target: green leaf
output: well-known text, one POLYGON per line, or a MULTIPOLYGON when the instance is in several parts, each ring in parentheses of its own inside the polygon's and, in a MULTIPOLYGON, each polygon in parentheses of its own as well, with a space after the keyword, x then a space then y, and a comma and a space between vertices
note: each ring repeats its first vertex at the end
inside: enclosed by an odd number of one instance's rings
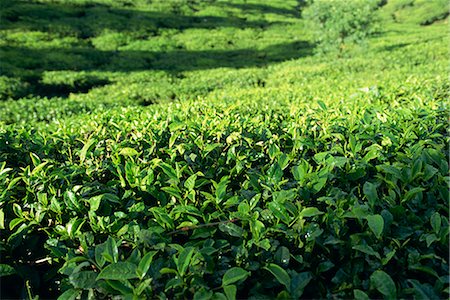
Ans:
POLYGON ((83 163, 85 161, 87 153, 90 148, 96 141, 97 140, 92 139, 88 141, 84 144, 84 145, 80 152, 79 156, 80 158, 80 162, 83 163))
POLYGON ((134 156, 139 155, 139 152, 132 148, 126 147, 120 150, 119 154, 125 156, 134 156))
POLYGON ((31 152, 29 154, 31 159, 34 166, 34 167, 38 166, 41 162, 41 161, 38 155, 35 154, 31 152))
POLYGON ((106 263, 106 261, 103 255, 104 251, 105 253, 106 243, 104 243, 96 245, 95 250, 95 260, 97 264, 101 267, 106 263))
POLYGON ((284 246, 280 246, 275 253, 274 256, 275 261, 280 265, 284 267, 286 267, 288 264, 289 266, 290 258, 290 253, 288 248, 284 246))
POLYGON ((318 100, 317 102, 320 107, 323 111, 326 111, 327 110, 327 106, 326 105, 322 100, 318 100))
POLYGON ((118 260, 118 249, 115 239, 110 236, 109 236, 105 244, 105 246, 104 253, 102 254, 104 258, 108 261, 112 263, 116 263, 118 260))
POLYGON ((366 182, 363 187, 363 191, 371 207, 375 207, 374 206, 378 200, 378 196, 377 192, 376 187, 373 183, 369 182, 366 182))
POLYGON ((180 191, 178 187, 168 186, 170 187, 166 187, 160 188, 164 191, 178 199, 182 199, 182 197, 180 191))
POLYGON ((324 214, 324 213, 320 211, 315 207, 307 207, 309 208, 304 208, 299 214, 301 218, 310 217, 312 217, 318 215, 324 214))
POLYGON ((129 279, 138 278, 136 271, 137 270, 136 265, 133 264, 128 262, 116 262, 118 263, 114 263, 107 266, 101 271, 97 277, 97 280, 103 279, 110 280, 125 280, 129 279))
POLYGON ((410 265, 408 268, 412 270, 419 271, 435 277, 437 279, 439 279, 439 276, 437 272, 432 268, 427 266, 421 265, 410 265))
POLYGON ((0 229, 5 229, 4 222, 5 222, 4 213, 3 209, 0 209, 0 229))
POLYGON ((236 297, 237 289, 235 285, 228 285, 223 287, 224 291, 225 294, 228 300, 236 300, 236 297))
POLYGON ((364 292, 358 289, 354 289, 353 292, 353 293, 355 300, 368 300, 370 299, 368 295, 364 292))
POLYGON ((230 181, 228 176, 223 176, 220 181, 217 185, 215 193, 216 198, 218 201, 219 204, 224 198, 226 194, 227 187, 230 181))
POLYGON ((153 278, 149 278, 140 282, 139 286, 135 289, 134 294, 137 294, 139 296, 143 293, 145 289, 149 288, 151 285, 152 280, 153 282, 153 278))
POLYGON ((195 248, 193 247, 188 247, 184 249, 183 249, 179 255, 178 258, 177 262, 176 260, 177 267, 178 273, 179 271, 180 276, 184 276, 188 268, 193 254, 195 250, 195 248))
MULTIPOLYGON (((430 222, 433 229, 436 234, 439 234, 441 227, 441 217, 439 213, 437 212, 435 212, 431 217, 430 222)), ((1 226, 1 222, 0 224, 1 226)))
POLYGON ((273 201, 268 204, 268 207, 275 217, 287 224, 288 223, 290 222, 290 219, 287 211, 285 207, 281 204, 277 202, 273 201))
POLYGON ((305 288, 310 282, 313 278, 310 272, 302 272, 298 274, 297 274, 292 277, 291 284, 291 288, 290 292, 292 296, 292 298, 297 299, 301 297, 305 288))
POLYGON ((425 189, 420 187, 416 187, 414 188, 413 188, 407 192, 401 201, 403 203, 408 201, 412 199, 419 194, 421 194, 425 189))
POLYGON ((394 282, 390 276, 388 274, 381 270, 376 270, 378 271, 373 272, 371 276, 370 277, 370 281, 373 286, 374 287, 382 294, 388 298, 386 299, 396 299, 396 287, 394 282))
POLYGON ((227 297, 222 293, 214 293, 214 294, 211 299, 214 300, 227 300, 227 297))
POLYGON ((76 288, 85 289, 94 288, 96 283, 96 281, 97 273, 96 273, 92 271, 79 271, 81 272, 74 273, 69 276, 69 282, 76 288))
POLYGON ((92 197, 89 199, 90 211, 96 212, 97 211, 101 203, 102 198, 103 200, 103 195, 100 195, 92 197))
POLYGON ((287 272, 284 269, 277 265, 272 263, 271 263, 266 267, 263 268, 267 270, 271 273, 273 274, 278 281, 279 282, 285 286, 288 291, 292 290, 291 289, 291 279, 287 272))
POLYGON ((166 163, 162 163, 161 162, 160 167, 163 171, 169 178, 169 181, 176 184, 179 183, 179 178, 178 178, 176 170, 170 165, 166 163))
POLYGON ((194 293, 193 300, 209 300, 211 299, 213 295, 213 291, 205 289, 206 288, 202 288, 198 290, 194 293))
POLYGON ((5 264, 0 264, 0 277, 12 275, 16 273, 15 269, 9 265, 5 264))
POLYGON ((244 230, 240 227, 230 222, 228 223, 223 223, 219 224, 219 229, 224 232, 232 236, 238 237, 242 237, 244 232, 244 230))
POLYGON ((382 216, 378 214, 374 215, 371 215, 366 217, 369 227, 378 239, 380 239, 383 232, 384 226, 384 220, 382 216))
POLYGON ((353 249, 359 251, 363 253, 377 257, 379 259, 381 259, 381 257, 379 253, 374 250, 371 246, 365 245, 356 245, 351 248, 353 249))
POLYGON ((194 189, 196 180, 198 175, 194 174, 192 175, 186 180, 184 184, 185 188, 187 188, 189 191, 194 189))
POLYGON ((140 261, 138 267, 139 274, 141 279, 144 278, 150 267, 150 265, 153 260, 153 258, 157 252, 158 251, 151 251, 147 253, 146 253, 142 259, 140 261))
POLYGON ((228 286, 236 282, 241 280, 245 280, 250 274, 251 273, 239 267, 233 267, 225 272, 222 279, 222 287, 228 286))
POLYGON ((82 290, 76 289, 70 289, 66 291, 57 298, 57 300, 73 300, 77 298, 82 292, 82 290))
POLYGON ((415 299, 423 299, 436 300, 443 299, 438 295, 437 295, 434 289, 431 285, 427 284, 421 284, 418 280, 412 279, 407 280, 407 282, 411 284, 413 288, 415 297, 415 299))

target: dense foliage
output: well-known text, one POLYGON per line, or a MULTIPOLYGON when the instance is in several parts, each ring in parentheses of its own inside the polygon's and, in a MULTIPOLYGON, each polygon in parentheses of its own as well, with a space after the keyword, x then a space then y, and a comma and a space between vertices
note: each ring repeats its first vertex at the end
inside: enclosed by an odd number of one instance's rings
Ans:
POLYGON ((440 9, 421 26, 423 7, 439 6, 440 2, 388 1, 376 13, 384 28, 368 40, 366 49, 352 49, 347 57, 313 56, 313 36, 299 15, 298 1, 87 1, 41 1, 2 1, 1 47, 0 108, 0 254, 1 298, 120 299, 197 299, 400 298, 437 299, 449 297, 449 85, 447 73, 448 45, 447 24, 440 9))
POLYGON ((347 44, 352 43, 361 43, 367 36, 373 32, 375 10, 381 2, 376 0, 369 1, 365 0, 355 0, 345 1, 345 5, 339 0, 313 0, 302 15, 308 22, 314 33, 315 39, 319 46, 318 50, 322 52, 343 51, 347 44))

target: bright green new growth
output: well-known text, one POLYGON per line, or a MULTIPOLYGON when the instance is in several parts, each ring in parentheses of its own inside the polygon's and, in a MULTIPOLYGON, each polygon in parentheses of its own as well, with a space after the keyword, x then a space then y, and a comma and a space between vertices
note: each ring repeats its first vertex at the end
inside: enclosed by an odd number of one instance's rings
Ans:
POLYGON ((335 51, 342 52, 352 43, 362 43, 374 30, 375 11, 378 5, 379 0, 350 0, 346 1, 338 0, 314 0, 305 10, 302 15, 309 23, 315 39, 318 45, 318 52, 331 52, 335 51))

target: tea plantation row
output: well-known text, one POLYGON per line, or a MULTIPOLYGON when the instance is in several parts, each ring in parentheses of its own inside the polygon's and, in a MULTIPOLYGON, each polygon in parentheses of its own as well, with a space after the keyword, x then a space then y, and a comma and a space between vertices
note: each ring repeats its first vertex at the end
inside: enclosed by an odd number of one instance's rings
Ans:
POLYGON ((369 94, 344 102, 311 103, 274 100, 195 101, 143 108, 119 108, 94 116, 83 116, 43 127, 38 131, 19 126, 2 127, 0 134, 0 189, 2 201, 0 224, 4 238, 1 243, 2 273, 18 274, 2 278, 2 285, 23 278, 31 293, 72 299, 79 295, 97 298, 103 295, 123 295, 127 298, 193 298, 197 299, 274 298, 387 297, 443 298, 448 294, 448 107, 443 104, 446 94, 435 90, 436 82, 411 83, 414 93, 397 102, 384 101, 390 94, 369 94))

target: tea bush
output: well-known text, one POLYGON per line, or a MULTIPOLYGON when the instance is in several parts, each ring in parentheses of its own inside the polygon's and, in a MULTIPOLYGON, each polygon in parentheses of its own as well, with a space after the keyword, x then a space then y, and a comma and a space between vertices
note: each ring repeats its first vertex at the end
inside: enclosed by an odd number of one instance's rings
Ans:
POLYGON ((346 1, 345 6, 340 0, 314 0, 301 15, 308 20, 314 33, 315 39, 319 47, 318 51, 325 52, 335 51, 342 52, 349 43, 361 43, 367 36, 373 32, 373 28, 375 11, 379 1, 375 0, 370 1, 360 0, 356 0, 346 1))
POLYGON ((408 21, 391 18, 393 5, 398 16, 411 8, 389 2, 374 12, 384 25, 377 34, 368 37, 366 49, 353 49, 340 59, 333 55, 312 56, 314 38, 299 13, 298 1, 178 1, 43 0, 37 1, 2 1, 0 92, 0 291, 1 298, 98 299, 241 299, 398 298, 437 299, 449 297, 449 176, 448 37, 446 20, 426 26, 410 21, 419 16, 420 10, 412 9, 408 21), (121 21, 130 17, 130 27, 121 21))

